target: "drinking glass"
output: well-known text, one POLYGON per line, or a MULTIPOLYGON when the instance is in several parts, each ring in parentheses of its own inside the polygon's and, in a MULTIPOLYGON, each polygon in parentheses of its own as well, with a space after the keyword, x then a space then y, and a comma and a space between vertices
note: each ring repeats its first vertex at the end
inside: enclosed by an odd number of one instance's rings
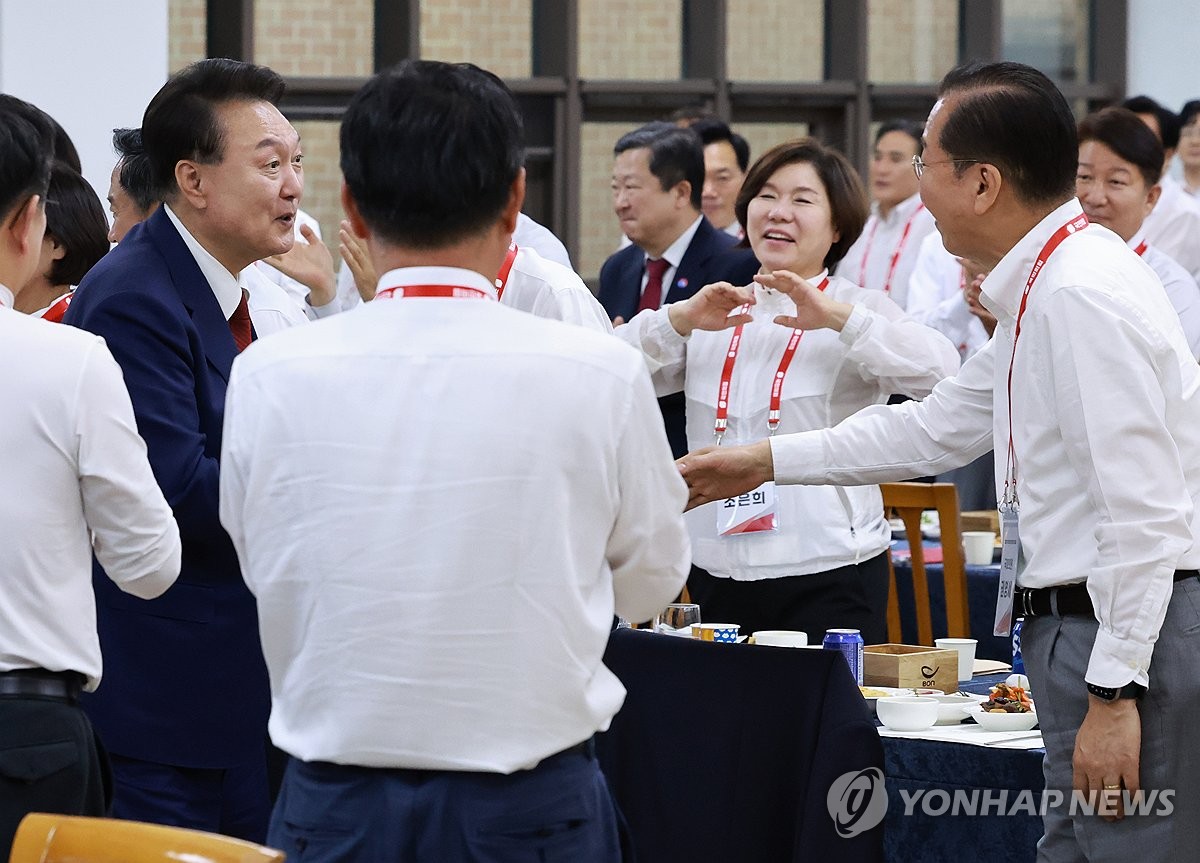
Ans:
POLYGON ((701 622, 700 607, 693 603, 675 603, 667 606, 661 614, 661 627, 662 631, 685 630, 690 634, 690 626, 701 622))

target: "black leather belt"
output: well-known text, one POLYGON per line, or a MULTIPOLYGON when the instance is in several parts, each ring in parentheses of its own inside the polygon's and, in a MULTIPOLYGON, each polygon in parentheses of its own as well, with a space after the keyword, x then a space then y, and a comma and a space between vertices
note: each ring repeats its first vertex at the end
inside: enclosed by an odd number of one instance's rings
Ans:
POLYGON ((84 679, 83 675, 73 671, 54 672, 43 669, 21 669, 0 673, 0 697, 34 697, 75 703, 81 691, 84 679))
MULTIPOLYGON (((1094 610, 1085 582, 1056 588, 1017 588, 1014 595, 1014 617, 1055 616, 1083 616, 1094 617, 1094 610)), ((1200 570, 1176 570, 1172 580, 1179 582, 1187 579, 1200 577, 1200 570)))

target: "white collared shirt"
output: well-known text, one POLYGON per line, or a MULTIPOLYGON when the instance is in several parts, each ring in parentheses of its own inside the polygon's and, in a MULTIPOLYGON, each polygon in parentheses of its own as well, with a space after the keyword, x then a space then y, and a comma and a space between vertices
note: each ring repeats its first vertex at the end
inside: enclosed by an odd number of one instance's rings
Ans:
MULTIPOLYGON (((1021 561, 1016 581, 1023 587, 1041 588, 1086 581, 1100 624, 1086 678, 1101 687, 1148 682, 1153 647, 1171 595, 1173 571, 1200 567, 1196 500, 1200 497, 1200 367, 1192 356, 1176 315, 1152 270, 1113 233, 1095 224, 1063 241, 1040 272, 1023 319, 1013 375, 1013 436, 1019 463, 1021 561)), ((772 439, 776 480, 783 482, 878 482, 941 472, 967 463, 995 446, 998 490, 1002 489, 1008 440, 1007 379, 1017 308, 1031 268, 1044 244, 1061 225, 1083 212, 1074 197, 1047 216, 1008 252, 983 283, 982 303, 999 319, 993 339, 921 403, 869 408, 832 430, 772 439)))
POLYGON ((612 333, 611 322, 603 307, 578 275, 572 270, 554 261, 546 259, 531 247, 519 246, 500 301, 504 305, 545 318, 574 324, 605 333, 612 333))
POLYGON ((210 253, 188 230, 169 205, 164 204, 164 209, 189 250, 216 298, 224 318, 228 321, 233 315, 241 301, 243 287, 238 276, 235 276, 210 253))
POLYGON ((219 509, 257 603, 273 701, 269 732, 276 744, 297 758, 368 766, 506 772, 529 767, 607 727, 625 692, 601 661, 614 613, 645 620, 672 600, 685 581, 691 556, 681 513, 686 500, 640 355, 611 337, 514 311, 495 302, 491 282, 473 271, 426 267, 389 271, 379 289, 418 284, 447 284, 478 288, 488 299, 386 298, 251 345, 233 364, 225 417, 219 509))
MULTIPOLYGON (((958 371, 958 355, 946 338, 913 320, 881 292, 860 289, 845 279, 833 277, 825 291, 832 299, 854 305, 841 333, 826 329, 804 332, 783 383, 779 433, 827 428, 867 405, 886 402, 893 392, 923 398, 943 378, 958 371)), ((695 563, 716 576, 746 581, 823 572, 880 554, 891 541, 877 485, 842 488, 794 485, 777 489, 781 531, 722 539, 716 532, 719 503, 706 504, 687 513, 695 563)), ((659 396, 681 391, 685 393, 688 443, 691 450, 713 445, 718 390, 732 331, 696 331, 684 339, 670 324, 668 309, 646 310, 615 331, 619 337, 642 351, 659 396)), ((795 315, 795 302, 786 295, 755 284, 754 323, 745 325, 730 386, 727 443, 748 443, 766 438, 771 385, 793 330, 773 323, 775 315, 795 315)), ((817 286, 823 274, 809 280, 817 286)))
POLYGON ((1200 202, 1185 192, 1179 182, 1169 175, 1164 174, 1160 181, 1162 192, 1154 208, 1143 222, 1142 229, 1150 244, 1184 267, 1194 278, 1200 281, 1200 202))
POLYGON ((103 675, 92 578, 92 554, 122 590, 145 599, 158 596, 174 582, 180 570, 181 548, 177 525, 150 468, 121 372, 102 339, 73 327, 53 324, 13 311, 10 291, 0 285, 0 365, 8 371, 0 379, 0 404, 4 405, 0 431, 0 568, 5 586, 0 591, 0 672, 30 667, 84 673, 91 691, 103 675))
POLYGON ((945 335, 956 347, 964 360, 977 351, 989 338, 981 321, 971 312, 964 295, 964 270, 957 258, 945 249, 940 232, 935 230, 923 239, 909 282, 907 311, 913 318, 945 335))
POLYGON ((1144 231, 1141 231, 1128 242, 1129 247, 1135 250, 1144 242, 1148 244, 1142 254, 1143 260, 1154 270, 1179 318, 1193 355, 1200 357, 1200 286, 1188 271, 1167 255, 1146 240, 1144 231))
MULTIPOLYGON (((693 222, 664 252, 660 258, 667 261, 669 265, 663 276, 662 285, 660 308, 664 305, 668 294, 674 285, 676 272, 701 223, 703 216, 699 215, 693 222)), ((644 293, 647 286, 649 277, 648 271, 644 266, 641 281, 639 296, 644 293)), ((643 261, 648 261, 650 256, 646 255, 643 261)))
POLYGON ((935 219, 922 205, 918 194, 896 205, 885 217, 880 217, 878 203, 871 204, 871 214, 861 234, 836 267, 837 275, 865 288, 882 291, 887 284, 890 297, 902 308, 907 309, 909 282, 923 239, 935 229, 935 219), (893 269, 891 260, 903 241, 901 253, 893 269), (905 239, 906 226, 909 233, 905 239))

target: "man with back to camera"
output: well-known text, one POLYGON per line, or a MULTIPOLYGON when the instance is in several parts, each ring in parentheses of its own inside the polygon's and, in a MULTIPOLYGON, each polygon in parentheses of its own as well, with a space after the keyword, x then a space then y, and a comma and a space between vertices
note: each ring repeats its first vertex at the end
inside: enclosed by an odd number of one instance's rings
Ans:
POLYGON ((673 468, 642 357, 614 338, 507 308, 495 301, 494 279, 504 260, 524 195, 523 132, 513 97, 498 78, 473 66, 407 60, 370 80, 351 102, 341 127, 343 206, 381 276, 373 300, 357 310, 258 343, 234 364, 224 432, 221 511, 258 604, 272 688, 271 739, 292 756, 272 821, 269 842, 300 859, 320 861, 436 860, 619 859, 614 811, 590 743, 620 707, 624 689, 601 662, 613 614, 644 620, 670 602, 684 584, 690 553, 681 515, 685 489, 673 468), (330 511, 349 516, 336 533, 323 530, 330 511))
MULTIPOLYGON (((707 284, 724 281, 740 286, 749 284, 759 265, 750 249, 735 248, 737 240, 714 227, 701 211, 705 173, 703 148, 696 132, 665 122, 652 122, 622 136, 615 145, 612 187, 615 212, 625 234, 633 244, 611 255, 601 268, 599 300, 616 324, 631 319, 636 313, 690 297, 707 284)), ((678 392, 658 400, 671 448, 677 458, 687 452, 684 396, 678 392)))
POLYGON ((91 574, 93 549, 119 590, 146 599, 162 594, 178 576, 180 563, 180 533, 150 469, 120 370, 100 338, 18 314, 10 286, 25 285, 38 266, 46 220, 44 206, 53 156, 52 129, 34 112, 13 112, 7 99, 0 106, 0 364, 7 371, 0 379, 0 506, 0 600, 0 857, 6 859, 19 821, 31 811, 98 816, 106 814, 105 773, 93 730, 78 704, 80 689, 94 690, 102 679, 102 655, 97 637, 91 574))
POLYGON ((273 71, 233 60, 202 60, 173 75, 147 106, 141 129, 161 207, 134 229, 84 279, 64 320, 103 336, 122 368, 156 478, 179 522, 183 541, 183 568, 178 582, 158 600, 133 602, 112 590, 98 565, 95 582, 101 642, 109 668, 104 687, 84 704, 113 758, 116 817, 190 827, 263 841, 270 809, 266 769, 266 724, 270 692, 259 642, 255 602, 242 580, 235 551, 217 516, 220 443, 227 381, 234 356, 255 338, 257 328, 240 273, 256 260, 291 249, 297 202, 303 188, 299 135, 276 108, 285 82, 273 71))
POLYGON ((779 437, 747 447, 693 452, 680 463, 696 503, 742 493, 768 479, 802 484, 892 481, 961 465, 996 443, 997 482, 1016 590, 997 597, 997 628, 1004 632, 1014 613, 1025 617, 1022 647, 1046 747, 1045 776, 1050 791, 1081 791, 1099 813, 1064 804, 1046 810, 1038 860, 1191 859, 1200 807, 1200 756, 1191 742, 1200 705, 1199 646, 1192 635, 1200 628, 1200 515, 1200 372, 1173 309, 1152 270, 1116 234, 1089 222, 1074 194, 1079 151, 1074 119, 1065 98, 1043 74, 1017 63, 962 66, 946 75, 926 130, 920 185, 922 198, 937 220, 948 250, 990 268, 981 301, 999 320, 993 339, 922 402, 865 409, 831 430, 779 437), (1129 804, 1139 790, 1170 794, 1171 813, 1158 801, 1153 814, 1133 814, 1129 804))

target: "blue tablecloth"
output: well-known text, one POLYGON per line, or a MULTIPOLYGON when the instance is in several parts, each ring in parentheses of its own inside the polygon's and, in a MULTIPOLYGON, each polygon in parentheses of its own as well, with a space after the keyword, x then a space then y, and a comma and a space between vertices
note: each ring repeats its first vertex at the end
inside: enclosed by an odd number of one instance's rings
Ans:
MULTIPOLYGON (((980 658, 1012 662, 1011 639, 992 635, 999 578, 999 564, 988 566, 966 566, 970 636, 978 640, 976 656, 980 658)), ((906 556, 893 561, 897 584, 897 590, 903 636, 902 644, 918 644, 911 564, 906 556)), ((926 569, 929 586, 933 637, 947 636, 943 568, 941 564, 927 564, 926 569)), ((897 542, 895 550, 907 550, 907 543, 897 542)), ((935 543, 926 547, 937 547, 935 543)))
MULTIPOLYGON (((994 804, 989 814, 928 814, 917 795, 942 790, 952 797, 957 790, 966 793, 982 788, 995 801, 1004 793, 1007 807, 1012 807, 1024 790, 1033 794, 1036 802, 1043 785, 1042 765, 1045 749, 1018 750, 988 748, 964 744, 886 737, 883 742, 889 804, 885 824, 885 858, 894 863, 958 863, 965 860, 1001 859, 1008 863, 1032 863, 1036 857, 1036 844, 1042 833, 1041 817, 1025 813, 999 815, 994 804), (905 797, 918 800, 910 815, 905 815, 905 797)), ((963 689, 984 692, 1006 676, 1002 674, 976 678, 963 689)), ((941 799, 930 798, 930 811, 938 811, 941 799)))

